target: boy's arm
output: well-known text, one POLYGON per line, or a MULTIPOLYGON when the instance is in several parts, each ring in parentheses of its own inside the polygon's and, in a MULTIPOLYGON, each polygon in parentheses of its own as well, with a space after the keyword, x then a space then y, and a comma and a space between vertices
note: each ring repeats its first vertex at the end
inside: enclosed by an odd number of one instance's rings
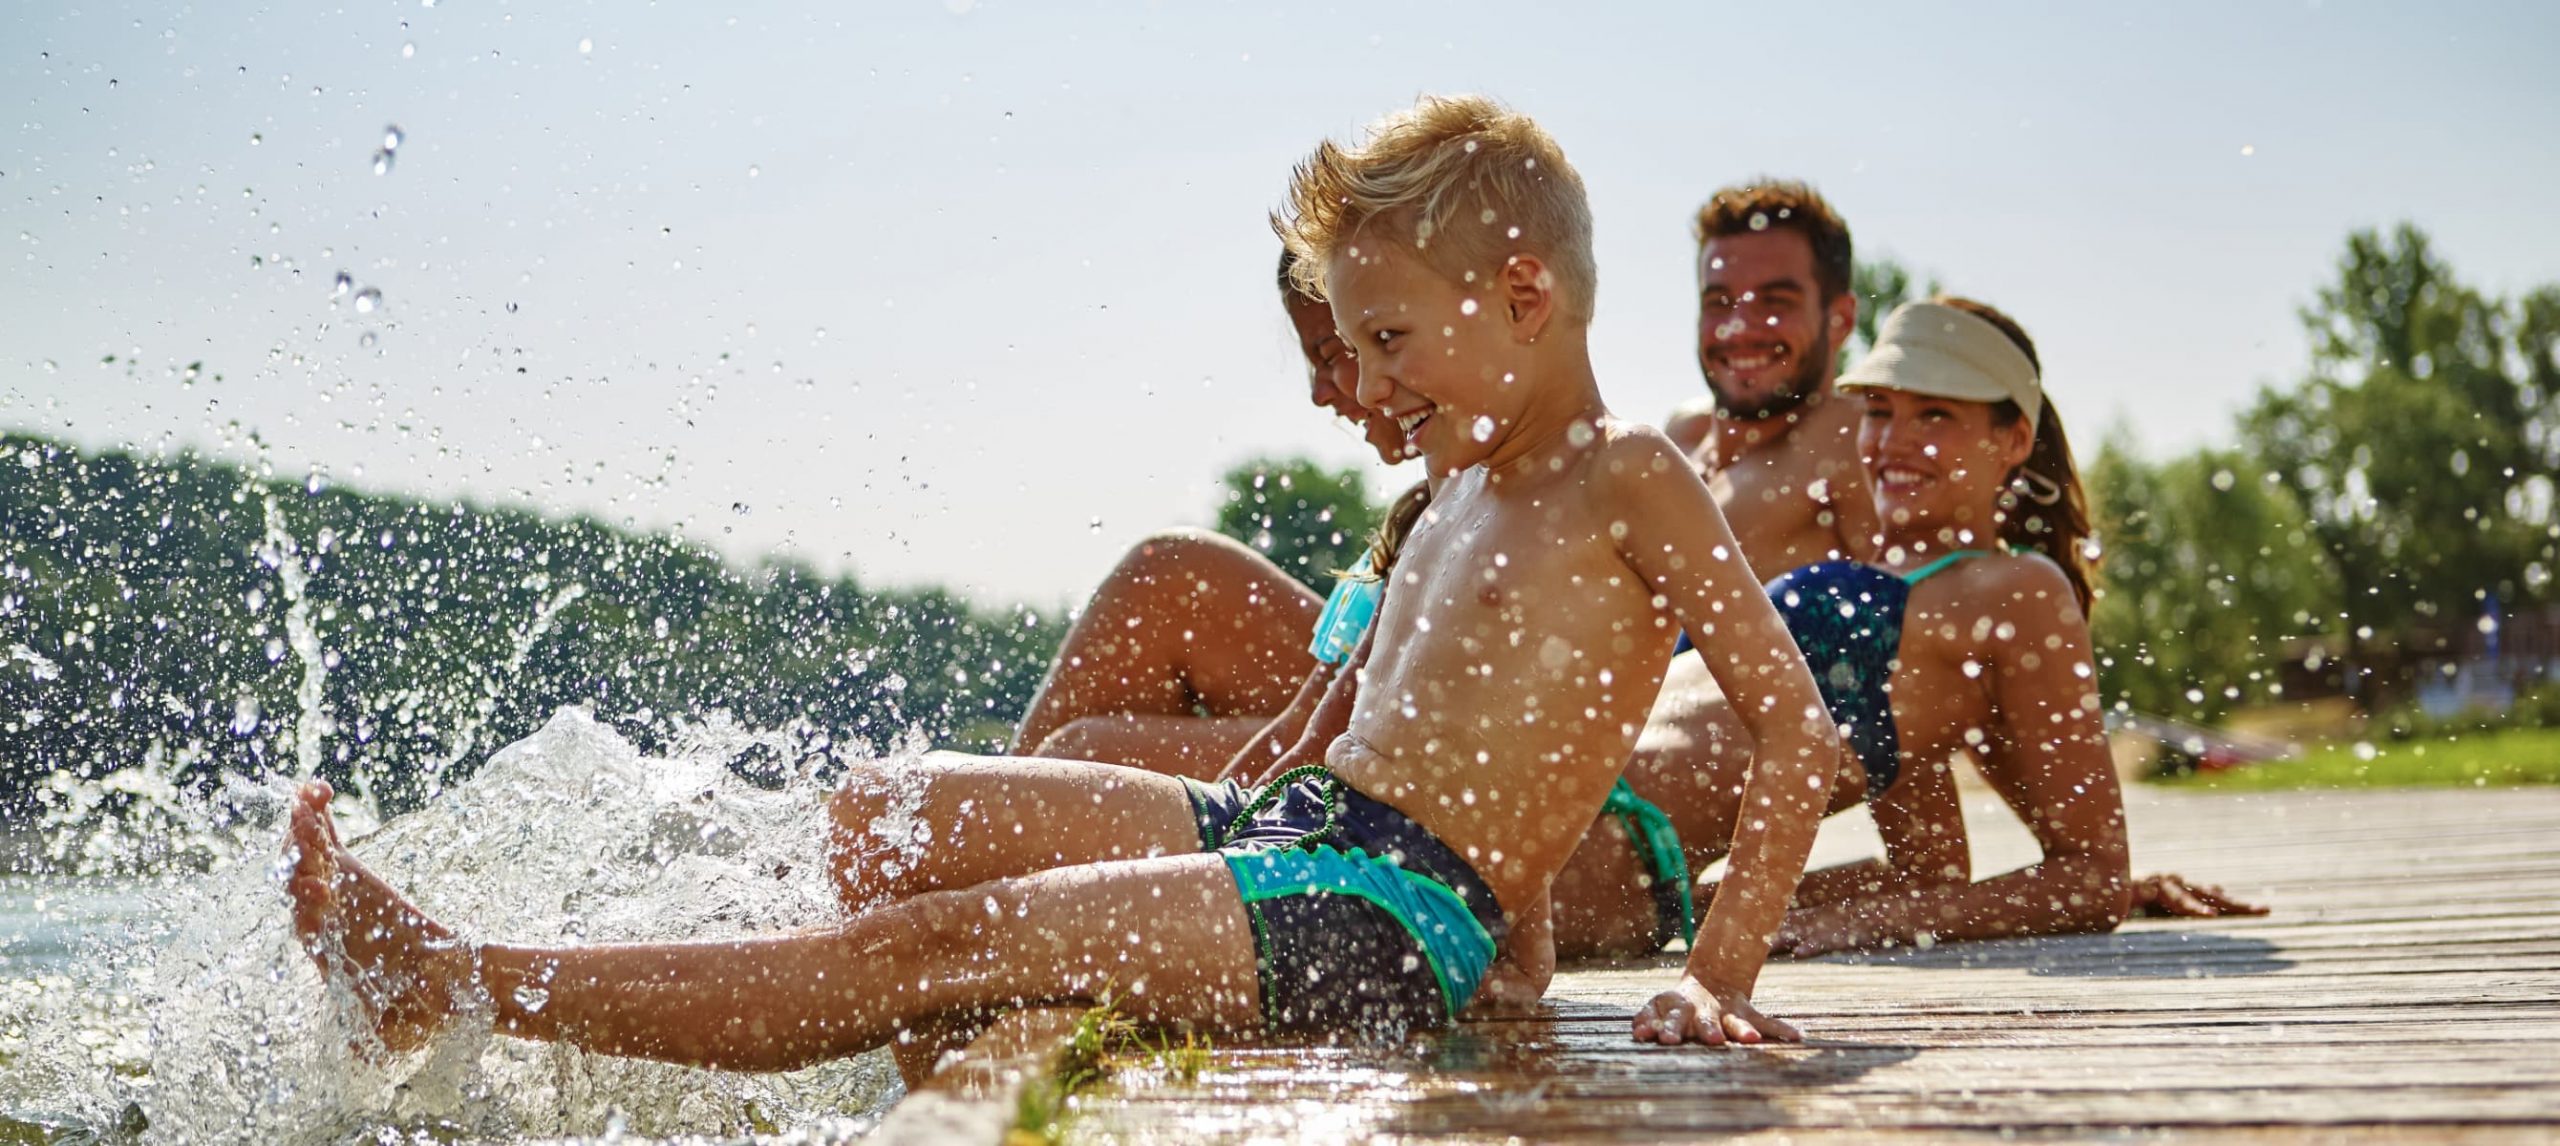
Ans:
POLYGON ((1748 999, 1804 868, 1841 754, 1839 737, 1799 651, 1764 593, 1702 481, 1662 436, 1631 431, 1609 441, 1601 458, 1600 511, 1630 568, 1651 588, 1659 605, 1689 633, 1750 734, 1756 749, 1731 845, 1728 872, 1698 929, 1682 984, 1652 1000, 1635 1019, 1636 1038, 1667 1044, 1798 1037, 1789 1025, 1757 1014, 1748 999))
POLYGON ((2131 893, 2122 799, 2106 744, 2091 669, 2087 628, 2063 574, 2042 561, 2018 562, 2002 593, 2018 602, 2007 614, 2018 630, 1991 650, 1999 722, 1986 776, 2034 835, 2044 856, 2038 863, 1979 882, 1907 880, 1899 887, 1791 914, 1778 945, 1796 955, 1890 944, 2111 930, 2127 915, 2131 893))

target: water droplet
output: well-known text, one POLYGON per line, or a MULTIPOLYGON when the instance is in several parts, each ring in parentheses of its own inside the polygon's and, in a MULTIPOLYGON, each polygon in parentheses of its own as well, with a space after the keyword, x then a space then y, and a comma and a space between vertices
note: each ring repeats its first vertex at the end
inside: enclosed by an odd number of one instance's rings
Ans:
POLYGON ((759 165, 751 165, 747 171, 748 178, 760 178, 761 170, 759 165))
POLYGON ((378 341, 377 333, 373 331, 366 331, 359 338, 360 347, 370 348, 376 345, 378 341))
POLYGON ((591 54, 593 49, 593 43, 591 38, 582 38, 578 44, 578 49, 581 54, 591 54))
POLYGON ((1103 527, 1103 520, 1096 515, 1089 520, 1089 532, 1099 533, 1103 527))
POLYGON ((401 56, 404 58, 413 58, 416 52, 416 46, 413 42, 403 43, 401 50, 401 56))
MULTIPOLYGON (((550 998, 550 992, 546 989, 530 985, 520 985, 511 992, 514 1001, 528 1013, 538 1013, 546 1006, 550 998)), ((431 6, 433 0, 428 0, 431 6)))
POLYGON ((378 149, 372 155, 372 170, 377 176, 387 174, 395 162, 395 153, 386 149, 378 149))
POLYGON ((341 271, 334 276, 330 295, 332 299, 343 297, 353 289, 353 280, 349 273, 341 271))
POLYGON ((254 146, 262 145, 263 139, 262 134, 253 132, 249 139, 249 145, 254 146))
POLYGON ((1569 444, 1576 448, 1586 447, 1596 439, 1596 431, 1588 422, 1576 421, 1569 424, 1566 434, 1569 444))
POLYGON ((1479 305, 1476 299, 1468 298, 1461 301, 1460 310, 1462 315, 1472 316, 1478 312, 1479 305))
POLYGON ((1496 429, 1496 423, 1489 415, 1478 415, 1471 424, 1471 434, 1475 441, 1482 442, 1489 441, 1496 429))
POLYGON ((354 309, 359 313, 371 313, 381 306, 382 294, 377 288, 365 287, 354 295, 354 309))
POLYGON ((742 501, 733 503, 731 508, 733 513, 741 517, 751 515, 752 509, 748 503, 742 501))

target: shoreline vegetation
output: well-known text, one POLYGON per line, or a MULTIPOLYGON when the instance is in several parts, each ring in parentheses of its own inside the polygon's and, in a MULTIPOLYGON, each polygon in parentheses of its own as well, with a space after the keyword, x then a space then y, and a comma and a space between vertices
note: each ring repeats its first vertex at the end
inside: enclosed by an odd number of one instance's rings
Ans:
POLYGON ((2196 792, 2244 792, 2313 789, 2489 787, 2560 784, 2560 728, 2505 728, 2409 739, 2338 742, 2315 746, 2297 759, 2270 761, 2155 780, 2163 788, 2196 792))
POLYGON ((0 434, 0 743, 0 823, 28 823, 70 783, 122 773, 121 791, 198 785, 218 774, 309 768, 342 787, 370 791, 385 816, 410 808, 564 706, 583 705, 648 751, 703 737, 735 746, 734 770, 769 783, 851 756, 925 744, 997 749, 1027 703, 1067 625, 1061 611, 982 607, 942 589, 873 589, 781 560, 740 568, 681 538, 624 531, 591 519, 358 492, 183 453, 168 457, 79 447, 14 431, 0 434))

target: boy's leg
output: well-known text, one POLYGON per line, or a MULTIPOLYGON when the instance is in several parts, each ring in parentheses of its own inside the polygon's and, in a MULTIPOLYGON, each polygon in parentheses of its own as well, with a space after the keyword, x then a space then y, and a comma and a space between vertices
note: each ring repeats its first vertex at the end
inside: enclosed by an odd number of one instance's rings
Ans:
POLYGON ((861 912, 886 901, 1060 867, 1199 852, 1201 842, 1187 788, 1175 777, 1124 767, 1075 761, 935 753, 894 769, 855 768, 828 801, 834 827, 827 850, 841 900, 849 911, 861 912))
POLYGON ((1216 856, 1195 855, 1067 868, 893 903, 830 929, 762 940, 551 947, 462 944, 360 865, 338 842, 327 817, 328 789, 314 783, 298 797, 292 824, 294 923, 325 975, 349 983, 388 1044, 414 1045, 465 1000, 485 999, 500 1032, 608 1053, 733 1069, 784 1070, 884 1045, 901 1030, 950 1014, 1039 1001, 1092 1000, 1109 990, 1131 1017, 1161 1025, 1247 1031, 1258 1023, 1259 997, 1252 932, 1232 878, 1216 856))
POLYGON ((1153 536, 1130 551, 1099 588, 1071 629, 1018 730, 1014 752, 1059 755, 1045 744, 1055 733, 1081 718, 1129 713, 1192 717, 1200 707, 1217 716, 1277 714, 1316 663, 1306 647, 1323 601, 1254 551, 1224 536, 1198 531, 1180 531, 1153 536))

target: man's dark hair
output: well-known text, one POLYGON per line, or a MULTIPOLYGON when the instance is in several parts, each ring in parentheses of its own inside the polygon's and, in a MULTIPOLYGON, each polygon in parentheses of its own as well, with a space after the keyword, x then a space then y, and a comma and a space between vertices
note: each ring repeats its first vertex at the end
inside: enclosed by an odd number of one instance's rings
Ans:
POLYGON ((1810 246, 1815 267, 1816 285, 1824 301, 1846 294, 1850 288, 1854 255, 1850 229, 1815 188, 1802 181, 1761 178, 1717 190, 1698 210, 1693 229, 1700 251, 1714 238, 1772 230, 1792 230, 1804 235, 1810 246))

